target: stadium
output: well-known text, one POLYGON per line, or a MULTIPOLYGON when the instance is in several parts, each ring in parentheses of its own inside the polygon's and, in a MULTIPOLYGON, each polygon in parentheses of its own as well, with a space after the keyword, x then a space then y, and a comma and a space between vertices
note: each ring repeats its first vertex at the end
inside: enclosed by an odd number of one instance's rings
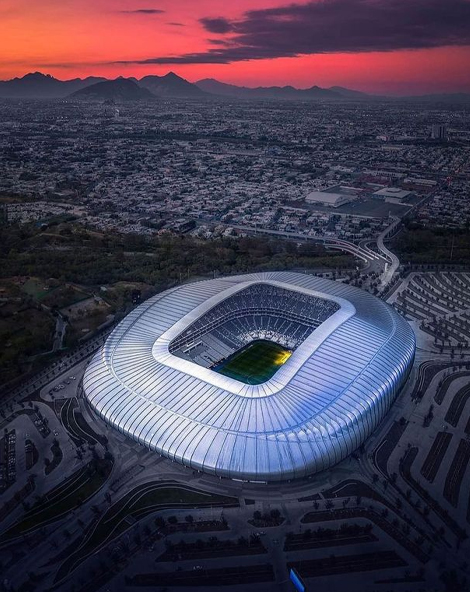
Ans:
POLYGON ((157 295, 135 309, 117 326, 87 368, 83 382, 85 396, 96 413, 111 426, 155 452, 195 470, 226 478, 259 482, 283 481, 302 478, 334 466, 360 446, 384 417, 407 378, 414 359, 415 337, 408 323, 387 304, 368 293, 345 284, 298 273, 272 272, 223 278, 182 285, 157 295))

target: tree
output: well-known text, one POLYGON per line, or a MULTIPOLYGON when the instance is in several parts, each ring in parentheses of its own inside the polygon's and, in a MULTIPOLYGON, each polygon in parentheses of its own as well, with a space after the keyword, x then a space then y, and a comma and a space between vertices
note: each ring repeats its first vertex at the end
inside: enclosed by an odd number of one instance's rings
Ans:
POLYGON ((272 509, 270 512, 270 516, 272 520, 277 521, 280 519, 281 515, 280 511, 277 509, 272 509))
POLYGON ((445 585, 445 592, 459 592, 466 589, 466 579, 463 575, 461 579, 460 577, 454 569, 445 571, 441 574, 440 579, 445 585))

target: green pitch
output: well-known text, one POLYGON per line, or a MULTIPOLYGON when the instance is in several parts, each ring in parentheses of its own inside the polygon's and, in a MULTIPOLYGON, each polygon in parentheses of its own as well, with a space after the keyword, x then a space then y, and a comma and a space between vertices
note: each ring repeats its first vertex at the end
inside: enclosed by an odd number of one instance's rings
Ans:
POLYGON ((276 372, 288 359, 292 352, 278 344, 268 341, 260 340, 251 343, 244 348, 238 351, 218 365, 213 368, 217 372, 245 383, 253 385, 260 384, 270 379, 276 372))

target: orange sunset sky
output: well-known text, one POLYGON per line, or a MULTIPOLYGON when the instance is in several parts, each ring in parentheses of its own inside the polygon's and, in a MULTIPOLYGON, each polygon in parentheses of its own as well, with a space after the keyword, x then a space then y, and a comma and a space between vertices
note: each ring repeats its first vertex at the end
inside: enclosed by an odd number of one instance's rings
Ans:
POLYGON ((207 77, 249 86, 291 84, 298 87, 340 85, 365 91, 395 94, 414 94, 445 91, 470 91, 470 0, 318 0, 292 3, 287 0, 233 0, 229 2, 210 0, 0 0, 0 79, 7 79, 38 70, 62 79, 92 75, 141 77, 147 74, 164 74, 171 70, 191 81, 207 77))

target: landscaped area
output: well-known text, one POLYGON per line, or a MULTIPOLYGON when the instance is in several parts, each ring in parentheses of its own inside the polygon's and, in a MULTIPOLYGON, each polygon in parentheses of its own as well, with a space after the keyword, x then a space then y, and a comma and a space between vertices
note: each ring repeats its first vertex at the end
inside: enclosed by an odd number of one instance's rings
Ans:
POLYGON ((60 463, 62 461, 63 455, 62 451, 56 439, 54 441, 51 447, 52 456, 52 460, 46 457, 45 460, 45 474, 47 475, 51 473, 60 463))
POLYGON ((83 504, 83 502, 96 493, 108 478, 112 468, 112 462, 108 460, 94 460, 78 471, 60 485, 48 493, 46 497, 28 511, 19 522, 14 525, 0 537, 0 542, 8 540, 50 523, 83 504))
POLYGON ((93 530, 88 533, 81 546, 66 560, 58 571, 56 577, 56 581, 60 581, 64 577, 87 556, 96 551, 106 542, 108 542, 124 532, 137 520, 157 510, 173 508, 233 507, 238 505, 238 499, 199 491, 170 482, 144 484, 135 488, 113 505, 103 514, 93 530))
POLYGON ((231 585, 245 585, 257 582, 266 582, 274 580, 274 571, 272 565, 267 563, 258 565, 247 565, 214 569, 190 570, 182 570, 175 572, 160 573, 156 572, 150 573, 140 574, 128 579, 127 584, 134 586, 146 586, 155 589, 156 586, 167 586, 171 585, 184 586, 209 586, 213 589, 217 589, 218 586, 231 585))
POLYGON ((240 537, 237 541, 229 539, 221 540, 213 536, 206 540, 200 539, 193 543, 188 543, 183 539, 178 543, 174 544, 168 541, 165 552, 156 559, 161 562, 180 560, 197 560, 210 559, 214 557, 227 557, 234 556, 263 554, 267 552, 260 538, 256 536, 252 536, 248 539, 244 537, 240 537))

